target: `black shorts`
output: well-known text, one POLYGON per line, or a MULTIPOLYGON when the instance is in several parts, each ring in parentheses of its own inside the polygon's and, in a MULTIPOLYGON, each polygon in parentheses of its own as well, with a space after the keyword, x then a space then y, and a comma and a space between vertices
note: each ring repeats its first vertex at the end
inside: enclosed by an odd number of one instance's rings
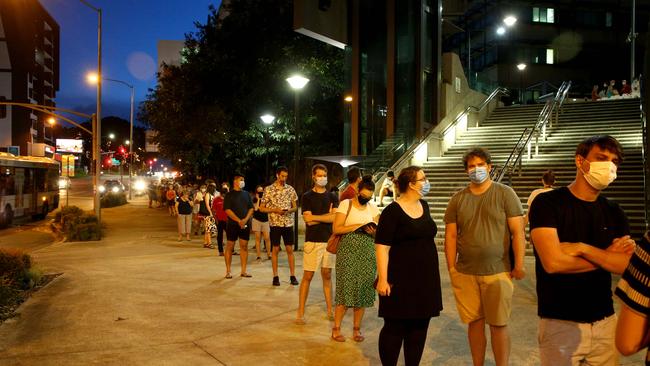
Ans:
POLYGON ((233 221, 229 220, 226 225, 226 235, 227 241, 235 241, 238 239, 245 240, 249 240, 250 236, 250 226, 248 223, 244 229, 240 228, 239 224, 233 221))
POLYGON ((270 226, 270 240, 272 246, 281 246, 281 238, 284 243, 285 247, 294 245, 293 231, 293 227, 284 227, 270 226))

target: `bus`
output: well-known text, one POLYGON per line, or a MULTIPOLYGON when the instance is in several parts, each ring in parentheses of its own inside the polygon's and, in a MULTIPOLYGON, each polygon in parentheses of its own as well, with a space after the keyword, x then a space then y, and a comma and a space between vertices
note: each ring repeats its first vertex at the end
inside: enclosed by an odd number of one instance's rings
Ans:
POLYGON ((59 204, 59 162, 50 158, 26 156, 16 156, 10 153, 0 152, 0 226, 5 227, 10 226, 14 218, 27 216, 31 215, 33 219, 44 218, 51 211, 57 208, 59 204))

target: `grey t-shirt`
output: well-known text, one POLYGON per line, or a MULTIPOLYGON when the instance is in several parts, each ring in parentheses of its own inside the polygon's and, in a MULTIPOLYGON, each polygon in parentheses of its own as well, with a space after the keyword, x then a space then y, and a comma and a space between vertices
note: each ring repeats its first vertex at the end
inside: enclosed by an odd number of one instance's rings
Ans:
POLYGON ((481 195, 474 195, 467 187, 455 193, 449 202, 445 214, 445 224, 456 223, 457 227, 457 246, 458 260, 455 268, 462 273, 474 275, 488 275, 511 271, 512 266, 510 260, 509 250, 511 245, 511 234, 507 222, 507 218, 523 215, 523 209, 519 198, 512 188, 494 181, 489 189, 481 195))

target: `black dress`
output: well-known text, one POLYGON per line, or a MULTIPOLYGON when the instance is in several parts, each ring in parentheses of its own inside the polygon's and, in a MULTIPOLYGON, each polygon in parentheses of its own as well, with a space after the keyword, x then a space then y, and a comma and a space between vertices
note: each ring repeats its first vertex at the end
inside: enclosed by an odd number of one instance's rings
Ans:
POLYGON ((384 209, 380 217, 375 242, 379 244, 390 246, 388 269, 388 283, 392 285, 390 296, 379 296, 379 317, 401 319, 420 319, 438 316, 442 308, 442 302, 438 255, 434 239, 437 232, 437 227, 430 215, 428 204, 420 199, 423 209, 423 215, 415 220, 406 214, 398 203, 393 202, 384 209))

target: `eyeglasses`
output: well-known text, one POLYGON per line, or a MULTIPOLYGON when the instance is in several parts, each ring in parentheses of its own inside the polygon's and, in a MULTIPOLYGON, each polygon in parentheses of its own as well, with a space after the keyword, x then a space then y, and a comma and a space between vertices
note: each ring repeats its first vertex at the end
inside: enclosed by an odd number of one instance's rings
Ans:
POLYGON ((418 182, 420 181, 424 182, 428 180, 427 179, 426 177, 423 178, 414 180, 416 181, 414 182, 418 182))

